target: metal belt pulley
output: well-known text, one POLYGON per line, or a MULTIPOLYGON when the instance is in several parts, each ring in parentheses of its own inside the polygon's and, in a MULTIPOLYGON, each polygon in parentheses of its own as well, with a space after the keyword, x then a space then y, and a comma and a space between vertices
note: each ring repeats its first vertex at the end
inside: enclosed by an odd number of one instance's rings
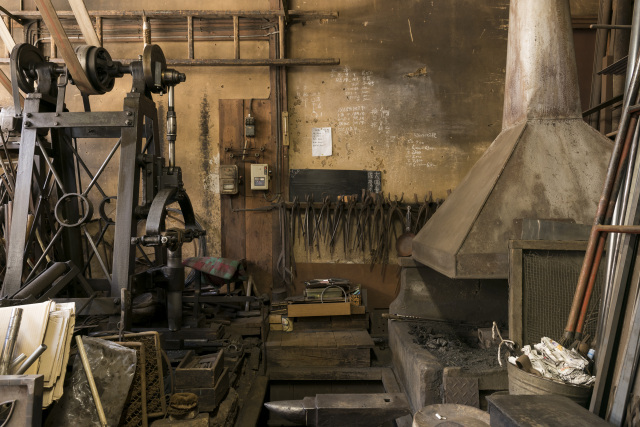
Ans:
POLYGON ((112 90, 115 84, 115 79, 124 76, 124 71, 128 69, 119 62, 114 62, 106 49, 100 47, 85 45, 81 45, 75 48, 76 55, 90 82, 93 87, 99 94, 103 94, 112 90))

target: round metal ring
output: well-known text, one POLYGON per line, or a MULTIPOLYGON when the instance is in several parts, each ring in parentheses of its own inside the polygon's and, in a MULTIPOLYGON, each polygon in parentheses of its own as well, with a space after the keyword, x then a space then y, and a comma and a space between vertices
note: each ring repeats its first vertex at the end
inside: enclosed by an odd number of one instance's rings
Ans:
POLYGON ((110 196, 112 197, 107 197, 103 199, 100 203, 99 208, 99 214, 103 221, 104 220, 107 224, 111 225, 115 225, 115 221, 109 217, 107 215, 105 211, 105 205, 111 203, 111 200, 117 200, 117 196, 110 196))
POLYGON ((71 228, 79 226, 91 220, 93 213, 93 206, 89 199, 81 194, 77 193, 67 193, 62 196, 55 205, 54 213, 56 220, 61 226, 71 228), (74 198, 80 201, 81 204, 84 205, 84 213, 76 222, 72 223, 68 219, 63 217, 61 212, 65 204, 72 202, 74 198))

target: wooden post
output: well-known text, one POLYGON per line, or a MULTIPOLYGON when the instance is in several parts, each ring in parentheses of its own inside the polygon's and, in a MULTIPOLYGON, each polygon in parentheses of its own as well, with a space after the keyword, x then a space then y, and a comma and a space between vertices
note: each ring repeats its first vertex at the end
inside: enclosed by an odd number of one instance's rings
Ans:
POLYGON ((234 52, 235 52, 234 56, 235 60, 240 58, 239 39, 239 19, 238 15, 233 17, 234 39, 234 52))
POLYGON ((285 58, 285 45, 284 40, 285 36, 285 32, 284 27, 285 29, 284 20, 284 16, 279 16, 278 18, 279 30, 279 58, 281 59, 285 58))
POLYGON ((192 15, 187 17, 188 23, 188 58, 190 59, 194 59, 194 48, 193 27, 193 19, 192 15))
POLYGON ((84 0, 69 0, 69 3, 85 40, 86 44, 100 47, 100 41, 93 26, 93 24, 87 10, 84 0))
POLYGON ((103 34, 102 17, 96 17, 96 30, 97 36, 99 40, 100 46, 103 46, 103 34))

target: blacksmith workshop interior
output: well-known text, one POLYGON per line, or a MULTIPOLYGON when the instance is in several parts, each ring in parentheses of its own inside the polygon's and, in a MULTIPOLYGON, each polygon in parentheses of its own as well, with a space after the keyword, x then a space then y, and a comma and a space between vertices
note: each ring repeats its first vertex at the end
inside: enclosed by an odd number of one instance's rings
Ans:
POLYGON ((326 427, 355 426, 640 426, 640 64, 640 1, 623 0, 0 0, 0 427, 48 426, 303 426, 326 427))

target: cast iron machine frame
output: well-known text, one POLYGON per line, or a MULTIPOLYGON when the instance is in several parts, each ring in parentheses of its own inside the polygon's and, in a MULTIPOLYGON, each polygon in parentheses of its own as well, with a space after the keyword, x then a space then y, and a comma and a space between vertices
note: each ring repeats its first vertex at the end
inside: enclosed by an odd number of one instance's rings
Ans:
POLYGON ((115 80, 129 73, 132 77, 132 87, 125 97, 122 111, 91 112, 87 94, 83 93, 85 112, 69 112, 65 104, 66 86, 73 79, 65 66, 50 62, 31 44, 19 44, 11 52, 11 72, 14 101, 13 131, 19 134, 19 150, 8 244, 6 271, 0 295, 4 306, 36 301, 62 289, 61 279, 72 274, 77 287, 68 290, 68 296, 75 296, 80 286, 89 298, 77 300, 83 309, 91 303, 93 314, 121 315, 119 329, 130 329, 130 296, 135 281, 149 288, 163 282, 167 290, 169 329, 176 330, 181 326, 182 304, 181 297, 184 284, 181 245, 205 234, 197 224, 190 200, 184 188, 181 170, 175 166, 176 117, 173 105, 174 86, 186 80, 185 75, 167 67, 163 52, 158 45, 146 45, 140 59, 125 65, 113 60, 103 47, 79 46, 75 52, 96 94, 103 94, 113 89, 115 80), (91 173, 72 142, 76 139, 118 139, 96 173, 91 173), (157 109, 151 95, 169 93, 166 137, 169 147, 169 166, 162 157, 157 109), (97 181, 119 148, 120 152, 117 196, 107 196, 97 181), (97 240, 93 239, 86 226, 93 217, 94 208, 88 194, 92 189, 101 193, 99 212, 105 223, 97 240), (135 253, 138 246, 154 246, 155 262, 143 272, 135 270, 135 253), (112 263, 108 264, 97 248, 108 226, 115 226, 112 263), (166 207, 175 202, 179 204, 185 227, 165 229, 166 207), (94 255, 106 280, 87 276, 88 264, 94 255), (117 198, 115 222, 106 215, 104 207, 117 198), (84 190, 78 175, 81 167, 91 179, 84 190), (49 270, 44 266, 57 260, 56 270, 64 273, 43 275, 49 270), (138 236, 138 222, 146 220, 146 235, 138 236), (21 110, 18 88, 27 94, 21 110), (88 251, 83 252, 81 239, 86 239, 88 251), (60 261, 68 268, 62 269, 60 261))

